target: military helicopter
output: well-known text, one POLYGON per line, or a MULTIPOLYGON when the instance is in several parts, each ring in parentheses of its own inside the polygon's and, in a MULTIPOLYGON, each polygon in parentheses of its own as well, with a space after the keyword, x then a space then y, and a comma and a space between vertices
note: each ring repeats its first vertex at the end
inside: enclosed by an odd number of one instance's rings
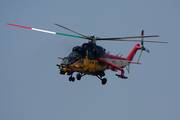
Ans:
POLYGON ((66 57, 60 58, 62 57, 58 57, 58 59, 62 59, 62 60, 59 65, 58 63, 57 65, 60 70, 60 74, 63 75, 67 74, 69 76, 69 81, 75 82, 75 77, 73 77, 73 73, 77 71, 76 78, 78 80, 80 80, 83 76, 87 75, 91 75, 96 76, 101 80, 102 85, 106 85, 107 79, 102 77, 106 76, 105 75, 105 70, 109 69, 113 71, 120 71, 121 73, 115 75, 119 78, 126 79, 128 78, 124 75, 125 73, 123 68, 126 68, 129 74, 130 66, 130 64, 142 64, 139 61, 143 51, 149 52, 149 50, 144 47, 144 42, 162 43, 166 43, 168 42, 152 41, 144 41, 144 38, 156 37, 160 37, 157 35, 144 36, 144 30, 142 30, 141 35, 142 36, 125 37, 109 38, 103 38, 95 37, 94 35, 88 36, 83 35, 70 29, 58 24, 54 24, 56 25, 67 30, 79 35, 79 36, 60 33, 45 30, 34 28, 27 27, 8 23, 6 24, 9 25, 33 30, 47 33, 60 35, 72 37, 76 38, 87 39, 89 43, 85 43, 80 46, 76 46, 73 48, 71 53, 66 57), (103 47, 97 45, 95 41, 101 41, 103 40, 123 41, 138 42, 142 43, 141 44, 137 43, 135 46, 126 58, 116 55, 112 55, 107 52, 106 51, 103 47), (139 57, 137 62, 132 62, 134 56, 138 50, 141 50, 139 57), (135 38, 141 38, 141 40, 128 40, 135 38))

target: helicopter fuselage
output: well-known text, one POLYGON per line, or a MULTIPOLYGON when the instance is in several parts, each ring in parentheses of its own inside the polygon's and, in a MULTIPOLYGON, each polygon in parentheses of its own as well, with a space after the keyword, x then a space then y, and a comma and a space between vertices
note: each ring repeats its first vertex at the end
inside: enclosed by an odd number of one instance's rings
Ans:
POLYGON ((81 46, 77 46, 73 48, 71 53, 70 53, 68 57, 63 58, 62 62, 61 62, 59 67, 61 71, 62 74, 66 73, 79 72, 89 74, 95 75, 99 72, 102 72, 106 70, 106 64, 97 60, 100 58, 104 55, 105 55, 105 49, 99 46, 98 47, 95 43, 91 43, 91 42, 89 43, 85 43, 81 46))
MULTIPOLYGON (((94 75, 98 75, 108 69, 111 69, 112 71, 116 71, 120 70, 121 71, 121 75, 118 77, 124 76, 124 72, 123 68, 130 65, 130 63, 134 63, 132 62, 131 62, 134 56, 138 49, 142 49, 141 48, 139 44, 136 45, 126 59, 120 56, 116 55, 117 56, 113 55, 104 52, 106 51, 102 48, 94 47, 89 49, 85 48, 84 47, 84 43, 82 47, 78 46, 73 48, 72 52, 70 53, 68 57, 63 58, 62 62, 60 63, 59 68, 62 74, 68 73, 66 74, 71 74, 74 72, 78 72, 86 74, 94 75), (86 53, 84 58, 83 56, 84 53, 86 53), (101 51, 101 53, 99 53, 96 51, 101 51), (101 56, 95 56, 98 55, 101 54, 101 56), (92 58, 97 58, 95 59, 90 59, 92 58), (93 51, 94 51, 96 52, 92 52, 93 51), (103 54, 102 52, 103 50, 103 54), (93 50, 94 49, 96 50, 93 50)), ((85 44, 90 46, 92 45, 90 42, 89 44, 85 44)), ((94 43, 93 46, 95 45, 94 43)))

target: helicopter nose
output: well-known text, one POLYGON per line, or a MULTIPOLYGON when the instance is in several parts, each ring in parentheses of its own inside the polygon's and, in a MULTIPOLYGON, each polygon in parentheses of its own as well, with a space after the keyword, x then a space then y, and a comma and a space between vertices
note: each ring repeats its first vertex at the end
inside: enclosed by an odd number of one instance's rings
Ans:
POLYGON ((60 70, 66 73, 66 72, 70 71, 69 65, 61 64, 60 63, 59 68, 60 70))
POLYGON ((68 68, 69 66, 69 64, 60 64, 60 67, 64 68, 68 68))

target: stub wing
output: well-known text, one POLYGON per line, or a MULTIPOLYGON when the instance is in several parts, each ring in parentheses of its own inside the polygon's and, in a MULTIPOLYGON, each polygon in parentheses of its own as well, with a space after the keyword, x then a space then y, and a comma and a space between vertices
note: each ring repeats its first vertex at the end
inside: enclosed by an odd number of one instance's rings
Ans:
POLYGON ((112 71, 116 71, 116 69, 120 70, 121 71, 121 75, 117 75, 116 73, 116 77, 117 76, 124 79, 126 79, 128 78, 124 76, 124 70, 121 68, 105 60, 101 58, 99 58, 99 60, 105 63, 106 63, 106 68, 108 68, 106 69, 111 68, 112 71))
POLYGON ((99 60, 105 63, 106 63, 106 67, 108 70, 109 66, 111 66, 111 70, 114 71, 116 70, 114 69, 117 69, 121 71, 122 69, 123 71, 123 69, 105 60, 101 58, 99 58, 99 60))

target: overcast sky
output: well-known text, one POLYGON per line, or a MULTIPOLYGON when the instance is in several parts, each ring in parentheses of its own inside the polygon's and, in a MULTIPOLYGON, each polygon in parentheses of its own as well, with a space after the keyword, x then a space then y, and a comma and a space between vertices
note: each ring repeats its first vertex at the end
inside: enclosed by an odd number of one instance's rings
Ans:
MULTIPOLYGON (((47 1, 37 0, 1 0, 0 3, 0 62, 0 120, 93 120, 180 120, 180 82, 179 75, 180 61, 179 49, 180 41, 179 37, 180 33, 180 0, 85 0, 51 0, 47 1), (145 43, 145 47, 149 49, 150 53, 143 52, 140 61, 143 65, 130 65, 130 74, 125 69, 125 75, 129 79, 123 80, 114 75, 118 73, 108 70, 106 72, 107 84, 103 86, 98 78, 93 76, 85 76, 79 81, 76 80, 74 83, 68 81, 68 76, 59 75, 59 68, 55 65, 61 61, 56 57, 63 57, 68 56, 74 46, 81 45, 88 41, 81 39, 68 37, 38 32, 6 25, 6 23, 10 23, 52 31, 61 33, 74 34, 66 30, 54 25, 54 23, 58 23, 82 34, 88 36, 93 34, 97 37, 119 37, 140 35, 143 29, 145 35, 154 35, 158 34, 160 38, 149 38, 145 40, 153 40, 170 42, 166 44, 145 43)), ((116 55, 121 51, 122 56, 126 57, 137 43, 130 42, 98 41, 97 44, 103 47, 112 54, 116 55)), ((140 52, 138 52, 133 61, 136 62, 140 52)))

